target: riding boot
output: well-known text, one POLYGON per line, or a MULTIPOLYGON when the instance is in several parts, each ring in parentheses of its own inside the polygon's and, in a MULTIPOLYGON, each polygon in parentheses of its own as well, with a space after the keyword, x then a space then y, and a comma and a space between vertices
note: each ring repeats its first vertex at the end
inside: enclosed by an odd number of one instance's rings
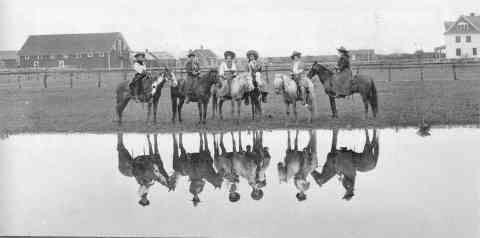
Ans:
POLYGON ((267 103, 267 98, 268 92, 263 92, 261 93, 262 95, 262 101, 263 103, 267 103))
POLYGON ((248 93, 244 93, 243 100, 244 98, 244 103, 245 105, 249 105, 249 97, 248 93))

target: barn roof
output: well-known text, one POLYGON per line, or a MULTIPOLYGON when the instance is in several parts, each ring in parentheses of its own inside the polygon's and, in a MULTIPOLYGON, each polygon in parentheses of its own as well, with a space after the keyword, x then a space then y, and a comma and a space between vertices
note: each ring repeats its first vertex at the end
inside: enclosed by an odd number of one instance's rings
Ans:
POLYGON ((17 51, 9 50, 1 50, 0 53, 0 60, 5 60, 16 59, 17 57, 17 51))
POLYGON ((122 33, 117 32, 113 32, 109 33, 96 33, 74 34, 39 35, 33 35, 29 36, 23 46, 18 53, 20 55, 36 55, 59 54, 72 54, 82 52, 106 52, 111 50, 115 40, 118 39, 123 39, 122 33))

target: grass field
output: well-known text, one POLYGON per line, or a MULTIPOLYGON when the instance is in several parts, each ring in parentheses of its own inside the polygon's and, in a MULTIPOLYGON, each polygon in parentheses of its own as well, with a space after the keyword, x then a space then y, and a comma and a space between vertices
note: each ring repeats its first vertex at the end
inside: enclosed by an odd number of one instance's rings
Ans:
MULTIPOLYGON (((216 129, 236 129, 257 127, 264 128, 276 128, 285 127, 285 109, 280 95, 269 94, 269 103, 264 105, 264 117, 262 121, 251 121, 250 107, 243 107, 239 126, 234 123, 230 114, 230 102, 224 106, 225 120, 209 120, 205 126, 197 126, 197 112, 196 103, 184 106, 184 123, 171 124, 170 119, 171 115, 169 91, 169 87, 163 89, 159 109, 159 122, 154 125, 145 123, 145 112, 141 104, 130 103, 124 114, 124 124, 120 128, 114 121, 114 95, 113 90, 116 84, 123 79, 120 75, 111 74, 102 78, 102 86, 97 88, 97 75, 84 75, 74 79, 74 87, 70 88, 68 80, 60 75, 50 78, 47 90, 42 88, 42 82, 33 77, 29 80, 22 80, 20 89, 15 80, 0 79, 0 121, 3 132, 13 133, 32 132, 100 132, 126 131, 130 132, 192 130, 203 128, 216 129)), ((388 83, 383 77, 376 81, 379 97, 379 116, 375 119, 363 120, 363 105, 359 96, 336 101, 340 119, 332 119, 328 102, 321 85, 316 81, 317 97, 317 115, 312 124, 307 122, 307 112, 303 107, 299 108, 299 124, 290 122, 288 126, 325 128, 334 126, 355 128, 369 126, 385 127, 400 126, 417 126, 422 118, 434 125, 462 125, 479 123, 480 87, 480 80, 444 80, 406 81, 394 80, 388 83)))

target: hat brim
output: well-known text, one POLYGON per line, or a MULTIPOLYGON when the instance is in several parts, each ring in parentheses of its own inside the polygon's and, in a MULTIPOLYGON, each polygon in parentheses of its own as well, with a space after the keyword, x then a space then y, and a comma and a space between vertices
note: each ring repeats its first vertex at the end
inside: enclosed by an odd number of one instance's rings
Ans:
POLYGON ((230 51, 226 51, 224 54, 224 58, 228 58, 226 57, 231 56, 233 58, 237 57, 236 56, 234 52, 230 51))
POLYGON ((291 55, 291 59, 292 59, 297 56, 301 57, 301 53, 296 53, 291 55))

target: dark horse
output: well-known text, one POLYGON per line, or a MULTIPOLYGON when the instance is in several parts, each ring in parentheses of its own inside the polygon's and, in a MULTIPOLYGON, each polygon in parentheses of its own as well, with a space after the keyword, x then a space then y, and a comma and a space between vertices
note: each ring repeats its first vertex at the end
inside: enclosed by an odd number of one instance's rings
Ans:
POLYGON ((354 196, 355 182, 357 172, 367 172, 375 169, 378 161, 379 153, 379 140, 376 129, 373 130, 373 137, 371 141, 367 129, 365 129, 365 144, 362 152, 356 152, 343 147, 339 150, 337 147, 338 129, 332 129, 332 142, 331 149, 327 156, 327 159, 323 167, 321 172, 313 171, 311 174, 319 186, 323 186, 327 182, 336 175, 340 175, 341 182, 346 191, 342 199, 350 200, 354 196))
MULTIPOLYGON (((199 113, 199 123, 205 124, 206 122, 207 107, 211 96, 211 90, 212 86, 218 82, 218 71, 215 69, 211 69, 206 73, 201 75, 199 79, 195 83, 193 93, 193 97, 189 100, 196 103, 197 101, 199 113)), ((171 85, 171 91, 172 113, 172 122, 175 122, 178 113, 178 121, 182 122, 181 112, 183 107, 186 94, 185 85, 183 80, 178 81, 174 80, 171 85)))
MULTIPOLYGON (((353 76, 353 80, 350 91, 350 96, 358 92, 361 96, 364 104, 365 110, 365 119, 368 115, 368 105, 370 104, 372 111, 373 117, 376 117, 378 110, 378 102, 377 91, 373 80, 371 77, 357 74, 358 75, 353 76)), ((325 93, 329 96, 330 104, 332 112, 334 118, 338 117, 336 108, 335 97, 335 93, 333 89, 334 72, 322 65, 315 61, 307 75, 311 80, 314 76, 318 76, 318 77, 325 89, 325 93)))
MULTIPOLYGON (((172 73, 166 68, 156 76, 148 75, 141 85, 143 86, 144 99, 141 103, 147 103, 148 105, 147 119, 145 120, 148 122, 151 115, 152 105, 153 107, 153 120, 155 124, 157 120, 157 111, 159 99, 161 95, 161 90, 163 87, 165 82, 173 77, 173 73, 172 73)), ((122 114, 129 101, 133 97, 130 92, 129 86, 130 80, 125 80, 120 83, 116 88, 116 112, 119 124, 123 123, 122 122, 122 114)))

